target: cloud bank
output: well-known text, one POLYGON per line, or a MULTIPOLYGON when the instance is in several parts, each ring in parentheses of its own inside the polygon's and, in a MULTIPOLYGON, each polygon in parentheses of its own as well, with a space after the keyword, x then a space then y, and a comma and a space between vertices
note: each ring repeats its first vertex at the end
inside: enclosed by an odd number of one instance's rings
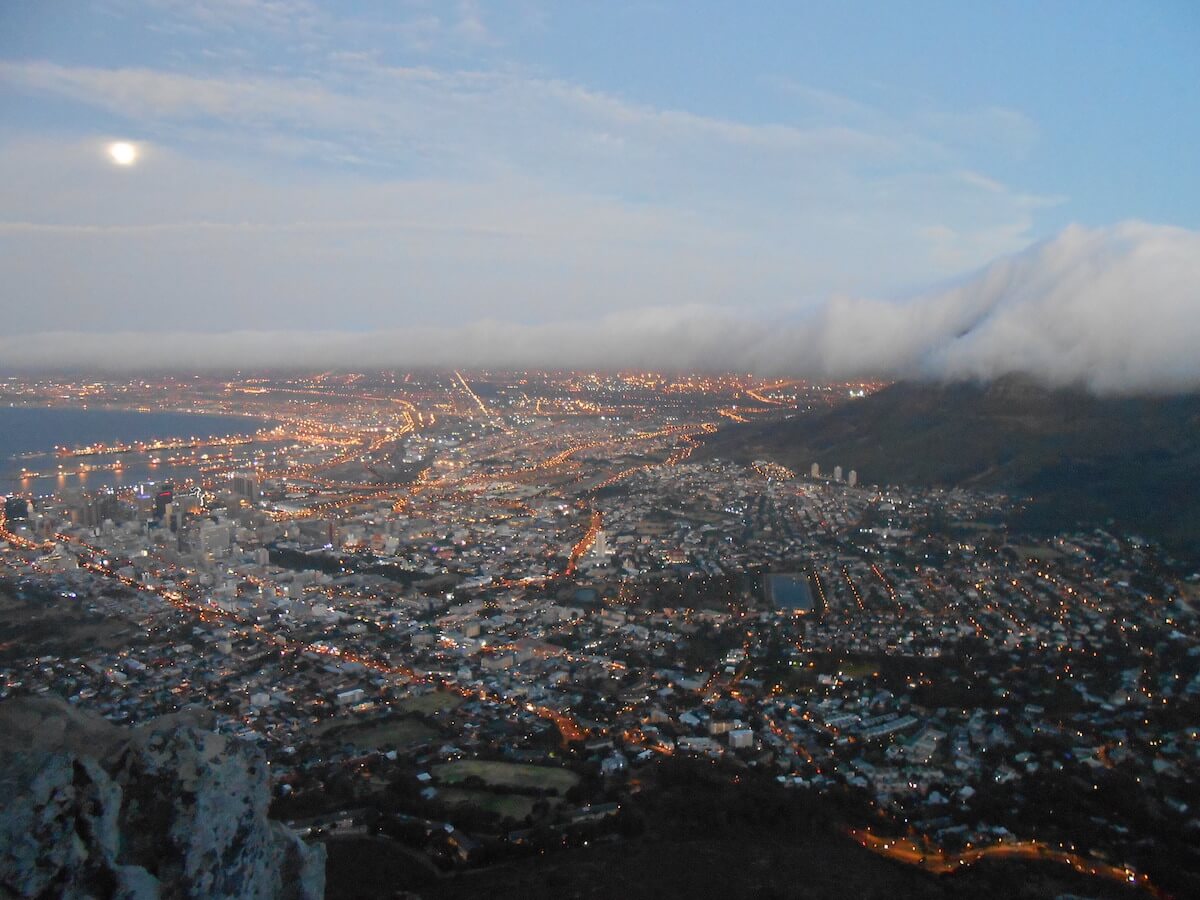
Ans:
POLYGON ((809 335, 817 341, 821 372, 834 375, 873 370, 883 375, 991 379, 1007 373, 1025 373, 1053 385, 1081 384, 1101 393, 1200 389, 1200 232, 1129 221, 1103 230, 1072 226, 1054 238, 992 264, 953 287, 901 304, 839 298, 825 308, 809 335))
POLYGON ((764 318, 717 306, 678 306, 620 310, 604 316, 533 325, 483 318, 461 324, 382 329, 368 332, 264 330, 171 333, 128 331, 102 334, 58 331, 0 337, 0 365, 11 371, 68 369, 111 372, 182 370, 443 367, 593 369, 645 368, 749 372, 817 379, 885 378, 990 379, 1009 373, 1025 374, 1052 385, 1081 385, 1100 393, 1137 393, 1199 390, 1200 380, 1200 232, 1131 222, 1096 230, 1073 225, 1055 238, 993 263, 949 287, 901 302, 841 297, 809 316, 764 318))

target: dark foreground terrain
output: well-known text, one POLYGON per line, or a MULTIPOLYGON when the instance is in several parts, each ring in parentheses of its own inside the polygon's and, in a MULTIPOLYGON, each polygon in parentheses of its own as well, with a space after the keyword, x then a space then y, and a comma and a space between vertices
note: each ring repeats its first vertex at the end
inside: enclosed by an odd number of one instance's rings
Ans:
POLYGON ((747 772, 747 778, 734 783, 726 773, 697 773, 705 764, 684 762, 663 768, 662 781, 653 792, 626 800, 629 819, 622 831, 587 844, 453 872, 438 872, 397 843, 377 836, 328 841, 327 897, 338 900, 414 895, 431 900, 464 900, 481 897, 520 900, 615 897, 651 900, 674 897, 791 898, 1053 898, 1066 894, 1100 898, 1146 898, 1149 892, 1081 875, 1062 865, 987 862, 944 877, 877 856, 843 835, 838 818, 859 802, 853 798, 830 801, 801 792, 788 792, 747 772))

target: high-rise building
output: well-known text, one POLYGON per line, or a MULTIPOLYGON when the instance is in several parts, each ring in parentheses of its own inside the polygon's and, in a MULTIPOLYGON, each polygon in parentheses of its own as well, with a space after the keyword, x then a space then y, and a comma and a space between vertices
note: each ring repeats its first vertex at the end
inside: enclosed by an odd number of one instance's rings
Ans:
POLYGON ((166 516, 167 506, 171 504, 174 498, 173 483, 166 481, 155 495, 155 518, 162 520, 166 516))
POLYGON ((848 485, 852 487, 856 486, 858 478, 856 470, 850 470, 848 477, 848 485))
POLYGON ((813 461, 810 471, 811 477, 816 478, 820 477, 820 468, 819 463, 813 461))
POLYGON ((105 493, 91 495, 81 492, 63 495, 67 503, 69 517, 73 524, 88 527, 95 527, 110 519, 116 521, 123 518, 121 505, 116 495, 105 493))
POLYGON ((257 476, 251 472, 236 472, 231 477, 231 489, 234 494, 245 498, 251 502, 256 502, 259 498, 259 486, 257 476))
POLYGON ((842 481, 842 467, 839 465, 834 467, 833 479, 838 482, 842 481))
POLYGON ((4 507, 5 511, 5 517, 10 520, 25 519, 29 517, 30 509, 30 505, 29 501, 20 497, 12 496, 6 498, 4 507))

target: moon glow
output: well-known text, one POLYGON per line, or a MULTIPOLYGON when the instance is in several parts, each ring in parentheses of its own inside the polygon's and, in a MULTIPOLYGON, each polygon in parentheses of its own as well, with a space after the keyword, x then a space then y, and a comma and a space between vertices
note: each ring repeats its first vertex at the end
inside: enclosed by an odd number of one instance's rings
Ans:
POLYGON ((112 143, 107 148, 109 156, 114 163, 120 166, 131 166, 136 162, 139 154, 137 146, 133 143, 121 141, 112 143))

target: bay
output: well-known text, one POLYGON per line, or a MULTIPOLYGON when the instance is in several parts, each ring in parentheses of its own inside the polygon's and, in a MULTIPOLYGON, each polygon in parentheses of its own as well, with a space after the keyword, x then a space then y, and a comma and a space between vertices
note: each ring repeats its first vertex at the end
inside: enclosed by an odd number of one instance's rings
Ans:
MULTIPOLYGON (((55 456, 55 448, 185 438, 205 438, 235 434, 250 434, 272 423, 249 417, 172 412, 147 412, 106 409, 63 407, 0 407, 0 486, 3 492, 12 491, 44 493, 73 485, 93 489, 125 485, 145 480, 195 477, 195 467, 175 467, 165 464, 149 464, 146 454, 122 454, 124 468, 119 472, 95 471, 79 476, 53 476, 33 479, 20 477, 22 469, 49 473, 66 461, 55 456)), ((118 457, 106 456, 88 460, 93 462, 110 461, 118 457)))

